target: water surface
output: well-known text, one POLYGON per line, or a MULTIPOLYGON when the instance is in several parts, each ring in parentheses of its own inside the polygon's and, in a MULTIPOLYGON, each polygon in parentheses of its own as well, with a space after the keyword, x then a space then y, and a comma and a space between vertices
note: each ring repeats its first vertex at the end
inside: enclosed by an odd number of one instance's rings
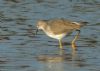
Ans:
POLYGON ((100 0, 0 0, 0 71, 100 71, 100 27, 100 0), (42 31, 38 32, 38 35, 35 35, 36 27, 35 28, 37 20, 42 19, 52 19, 55 18, 63 18, 68 19, 74 21, 84 21, 88 22, 88 26, 83 27, 81 30, 80 38, 78 39, 76 43, 79 51, 73 52, 70 43, 73 38, 74 38, 75 32, 70 36, 63 39, 64 50, 60 50, 59 48, 58 41, 54 39, 47 37, 42 31))

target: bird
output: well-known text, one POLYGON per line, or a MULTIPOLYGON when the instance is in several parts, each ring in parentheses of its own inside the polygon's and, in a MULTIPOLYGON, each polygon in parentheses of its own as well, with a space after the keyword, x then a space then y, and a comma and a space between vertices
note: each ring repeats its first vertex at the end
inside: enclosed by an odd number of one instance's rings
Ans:
POLYGON ((70 34, 75 31, 79 31, 78 32, 75 37, 72 41, 72 45, 73 49, 77 49, 76 44, 75 46, 75 42, 79 37, 81 27, 85 26, 84 25, 84 24, 76 22, 71 21, 66 19, 61 19, 63 18, 59 19, 55 19, 43 20, 38 20, 37 22, 37 26, 36 24, 37 28, 37 31, 40 30, 44 31, 45 34, 50 37, 58 40, 59 42, 59 46, 61 50, 63 48, 62 43, 62 38, 66 37, 65 36, 70 34))

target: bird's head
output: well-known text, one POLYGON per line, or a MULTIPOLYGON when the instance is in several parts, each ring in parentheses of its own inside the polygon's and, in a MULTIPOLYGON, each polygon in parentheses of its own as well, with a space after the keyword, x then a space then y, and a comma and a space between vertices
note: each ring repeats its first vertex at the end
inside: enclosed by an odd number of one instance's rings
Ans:
POLYGON ((38 31, 38 29, 41 30, 45 30, 45 29, 47 25, 46 20, 40 20, 38 21, 36 27, 37 25, 36 35, 38 31))
POLYGON ((45 29, 46 25, 46 22, 43 20, 39 20, 37 23, 37 28, 42 30, 45 29))

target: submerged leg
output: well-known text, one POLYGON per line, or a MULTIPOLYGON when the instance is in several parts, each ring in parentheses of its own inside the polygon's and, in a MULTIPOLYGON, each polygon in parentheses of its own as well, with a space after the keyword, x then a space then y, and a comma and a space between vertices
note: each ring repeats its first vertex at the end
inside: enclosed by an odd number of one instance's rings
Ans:
POLYGON ((72 47, 75 51, 77 48, 75 42, 79 37, 80 31, 79 29, 78 32, 74 39, 72 41, 72 47))
POLYGON ((59 42, 59 46, 61 50, 63 48, 62 43, 60 38, 59 42))

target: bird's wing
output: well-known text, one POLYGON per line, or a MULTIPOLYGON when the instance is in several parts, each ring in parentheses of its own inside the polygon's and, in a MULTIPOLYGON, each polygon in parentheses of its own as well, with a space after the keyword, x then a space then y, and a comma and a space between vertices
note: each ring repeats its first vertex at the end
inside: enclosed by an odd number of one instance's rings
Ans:
POLYGON ((48 21, 48 25, 50 26, 51 32, 52 30, 54 34, 66 33, 64 32, 68 33, 70 32, 75 28, 71 27, 74 26, 68 21, 67 21, 60 19, 55 19, 57 20, 52 20, 48 21))

